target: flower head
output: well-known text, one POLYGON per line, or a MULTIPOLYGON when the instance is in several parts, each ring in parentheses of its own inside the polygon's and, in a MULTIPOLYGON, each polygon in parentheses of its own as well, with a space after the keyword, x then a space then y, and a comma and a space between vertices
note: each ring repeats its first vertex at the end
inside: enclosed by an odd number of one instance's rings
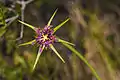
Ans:
POLYGON ((29 24, 25 23, 21 21, 18 21, 21 23, 29 27, 35 31, 36 32, 36 36, 34 40, 18 45, 21 46, 31 44, 32 44, 32 45, 36 43, 39 44, 39 48, 37 57, 34 64, 33 69, 34 70, 38 61, 41 54, 45 47, 50 47, 62 61, 65 63, 64 59, 60 56, 56 49, 54 48, 53 43, 58 42, 67 43, 65 44, 75 45, 71 43, 61 39, 55 36, 54 33, 63 25, 70 20, 69 19, 69 18, 65 20, 65 21, 60 24, 53 29, 51 27, 51 25, 50 25, 57 11, 57 9, 53 14, 48 23, 43 29, 39 28, 37 28, 29 24))
POLYGON ((52 30, 50 26, 46 26, 41 30, 40 28, 36 29, 36 38, 35 39, 38 44, 43 46, 44 44, 46 48, 47 47, 49 46, 49 45, 54 43, 56 39, 54 35, 53 34, 54 31, 52 30))

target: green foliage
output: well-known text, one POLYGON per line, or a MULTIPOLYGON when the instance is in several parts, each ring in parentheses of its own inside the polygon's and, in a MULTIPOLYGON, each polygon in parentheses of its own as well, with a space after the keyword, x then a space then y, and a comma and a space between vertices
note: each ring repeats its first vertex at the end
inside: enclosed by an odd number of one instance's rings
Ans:
POLYGON ((6 8, 2 7, 0 7, 0 38, 6 31, 6 27, 5 16, 6 10, 7 12, 6 8))

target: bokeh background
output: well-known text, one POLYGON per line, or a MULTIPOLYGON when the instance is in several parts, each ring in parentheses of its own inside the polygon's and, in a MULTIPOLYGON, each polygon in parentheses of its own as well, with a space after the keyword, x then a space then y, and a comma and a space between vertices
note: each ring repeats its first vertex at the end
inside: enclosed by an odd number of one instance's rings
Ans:
POLYGON ((58 8, 58 11, 52 23, 53 27, 59 24, 67 18, 70 17, 70 21, 67 23, 57 31, 56 35, 63 39, 73 43, 76 45, 75 47, 88 61, 95 69, 98 74, 101 78, 101 80, 120 80, 120 0, 0 0, 0 80, 96 80, 95 76, 92 74, 90 69, 84 63, 81 59, 61 44, 56 42, 54 45, 60 54, 66 62, 65 64, 56 56, 52 50, 48 49, 43 51, 36 68, 34 72, 31 72, 38 50, 38 46, 34 46, 30 45, 26 46, 18 47, 19 44, 32 40, 35 36, 34 31, 27 27, 20 24, 17 20, 21 20, 30 24, 36 27, 43 28, 47 23, 54 11, 58 8))

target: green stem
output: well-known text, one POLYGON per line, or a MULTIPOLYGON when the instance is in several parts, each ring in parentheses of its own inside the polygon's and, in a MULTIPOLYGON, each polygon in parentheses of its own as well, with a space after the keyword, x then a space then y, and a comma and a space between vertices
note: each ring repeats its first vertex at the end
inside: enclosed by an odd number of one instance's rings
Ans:
POLYGON ((95 70, 88 62, 76 49, 69 45, 65 43, 61 43, 68 48, 80 58, 90 69, 95 77, 98 79, 96 80, 101 80, 99 76, 95 70))

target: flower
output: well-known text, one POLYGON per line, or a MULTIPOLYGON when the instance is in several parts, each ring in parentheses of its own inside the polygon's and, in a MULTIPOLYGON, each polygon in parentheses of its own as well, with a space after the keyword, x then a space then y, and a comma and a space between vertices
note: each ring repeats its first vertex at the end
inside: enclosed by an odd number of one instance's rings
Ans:
POLYGON ((38 28, 37 30, 36 28, 36 35, 37 35, 35 39, 38 44, 42 46, 46 45, 44 46, 46 47, 50 46, 49 45, 54 43, 56 39, 54 35, 53 34, 54 31, 49 27, 51 26, 45 26, 42 30, 38 28))
POLYGON ((21 46, 32 44, 32 45, 36 43, 39 44, 39 48, 38 52, 37 57, 34 64, 33 69, 34 70, 38 61, 41 54, 45 47, 50 47, 56 54, 63 62, 64 64, 65 62, 63 58, 62 58, 55 48, 54 49, 53 43, 58 42, 67 43, 65 44, 75 45, 71 43, 61 39, 54 35, 55 32, 63 25, 71 19, 69 18, 67 19, 63 22, 57 26, 53 29, 51 27, 51 25, 50 25, 57 11, 57 9, 53 14, 48 22, 48 23, 43 29, 39 28, 37 28, 31 25, 24 22, 20 21, 19 22, 29 27, 35 31, 36 32, 36 36, 34 40, 18 45, 21 46))

